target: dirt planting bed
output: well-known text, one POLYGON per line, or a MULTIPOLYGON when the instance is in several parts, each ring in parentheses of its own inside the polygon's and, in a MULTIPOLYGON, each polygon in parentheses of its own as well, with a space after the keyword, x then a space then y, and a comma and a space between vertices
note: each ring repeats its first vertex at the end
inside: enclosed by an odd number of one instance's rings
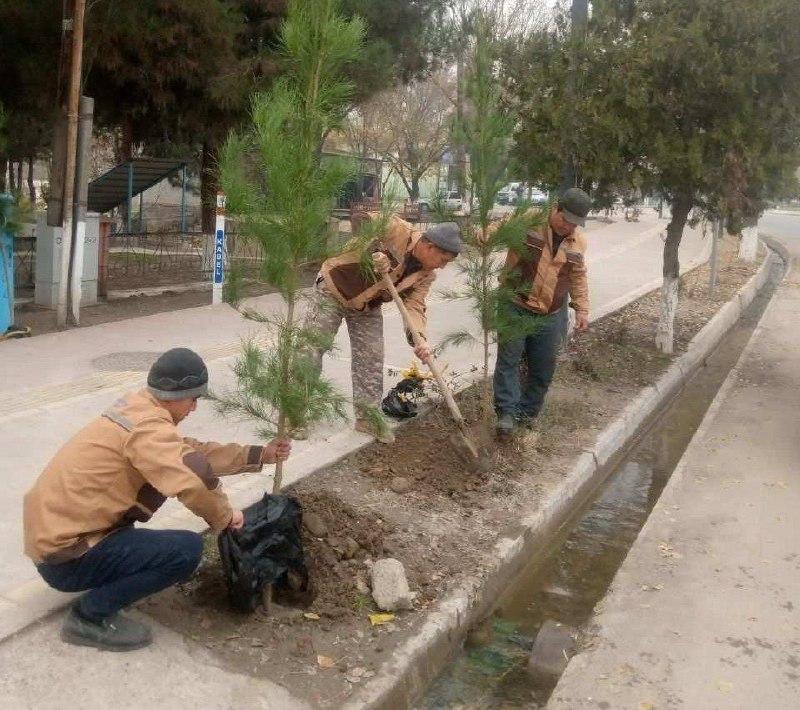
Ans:
MULTIPOLYGON (((304 508, 304 542, 317 597, 306 609, 278 606, 270 617, 260 610, 249 616, 229 611, 215 541, 209 536, 204 564, 192 580, 141 603, 141 610, 213 651, 222 666, 246 674, 269 677, 314 707, 337 708, 375 673, 398 646, 419 630, 427 613, 468 577, 480 576, 499 538, 513 533, 522 516, 536 510, 571 467, 580 451, 592 445, 597 435, 647 385, 654 383, 672 359, 654 352, 652 345, 658 313, 657 292, 592 325, 589 333, 574 339, 560 360, 557 376, 535 431, 497 446, 492 470, 483 474, 468 473, 448 442, 451 427, 445 410, 438 408, 402 427, 393 446, 372 445, 286 490, 299 498, 304 508), (368 616, 377 612, 369 591, 370 564, 385 556, 402 561, 415 596, 413 610, 398 612, 393 620, 373 627, 368 616)), ((725 301, 729 300, 756 270, 734 260, 735 244, 724 243, 718 290, 711 299, 707 292, 708 269, 704 266, 683 279, 676 331, 676 356, 725 301)), ((468 392, 462 397, 468 417, 477 418, 475 396, 468 392)))

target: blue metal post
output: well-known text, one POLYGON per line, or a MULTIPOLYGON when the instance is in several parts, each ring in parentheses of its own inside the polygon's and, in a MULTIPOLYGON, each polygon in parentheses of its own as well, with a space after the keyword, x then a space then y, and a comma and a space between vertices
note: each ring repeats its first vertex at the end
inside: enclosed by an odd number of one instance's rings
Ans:
POLYGON ((7 193, 0 193, 0 334, 6 333, 14 321, 14 270, 13 235, 4 229, 13 216, 14 197, 7 193))
POLYGON ((132 161, 129 161, 128 166, 128 185, 127 204, 126 227, 127 233, 131 234, 132 220, 132 214, 131 216, 132 208, 133 186, 133 166, 132 161))
POLYGON ((181 206, 181 233, 186 234, 186 197, 187 177, 186 164, 183 164, 182 169, 182 183, 181 206))

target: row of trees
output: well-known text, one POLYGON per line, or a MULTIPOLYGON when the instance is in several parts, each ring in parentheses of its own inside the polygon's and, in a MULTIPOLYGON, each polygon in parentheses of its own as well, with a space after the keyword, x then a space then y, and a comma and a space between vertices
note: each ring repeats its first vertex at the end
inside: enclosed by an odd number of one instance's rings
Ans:
MULTIPOLYGON (((193 0, 187 3, 170 0, 87 0, 82 92, 95 98, 95 123, 98 130, 112 136, 117 160, 124 160, 138 153, 187 159, 202 175, 205 230, 213 230, 213 195, 216 190, 216 163, 218 151, 228 132, 246 119, 251 93, 264 89, 286 71, 285 58, 278 50, 278 33, 289 0, 193 0)), ((0 0, 0 67, 0 98, 6 117, 4 132, 5 147, 0 154, 0 188, 20 188, 21 167, 47 155, 52 143, 53 128, 66 88, 65 44, 62 29, 62 4, 43 0, 0 0)), ((360 16, 365 22, 365 40, 358 56, 349 62, 345 72, 354 85, 352 104, 391 84, 425 74, 442 53, 437 28, 447 0, 415 0, 399 3, 389 0, 347 0, 341 5, 344 17, 360 16)))
MULTIPOLYGON (((594 0, 589 22, 577 33, 566 11, 551 18, 531 0, 412 0, 345 0, 339 7, 343 17, 364 19, 365 39, 357 55, 341 71, 354 88, 340 108, 347 121, 335 123, 357 155, 383 158, 401 178, 411 199, 419 197, 420 179, 450 149, 458 167, 466 166, 464 126, 470 104, 466 84, 482 18, 491 17, 491 61, 487 70, 497 87, 496 104, 513 119, 510 175, 554 189, 562 182, 565 162, 574 167, 577 182, 594 195, 599 207, 615 193, 650 192, 662 195, 672 209, 664 253, 664 314, 658 345, 671 349, 671 317, 677 296, 678 248, 691 212, 726 218, 731 232, 754 222, 766 202, 794 189, 794 170, 800 160, 800 26, 793 0, 728 0, 594 0)), ((262 91, 290 69, 277 38, 288 0, 194 0, 189 4, 164 0, 88 0, 84 76, 85 93, 96 98, 96 125, 114 140, 119 161, 137 152, 191 158, 203 177, 204 204, 209 206, 204 228, 211 231, 218 151, 227 133, 245 120, 253 91, 262 91)), ((0 0, 4 21, 0 26, 0 95, 6 117, 0 138, 0 180, 21 188, 22 165, 47 152, 66 81, 55 69, 64 55, 59 5, 43 0, 0 0)))

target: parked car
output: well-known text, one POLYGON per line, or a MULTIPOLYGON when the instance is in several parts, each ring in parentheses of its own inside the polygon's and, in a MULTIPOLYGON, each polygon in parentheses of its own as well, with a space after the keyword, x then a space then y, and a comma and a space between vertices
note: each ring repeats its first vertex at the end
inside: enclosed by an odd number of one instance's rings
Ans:
POLYGON ((549 198, 547 194, 540 190, 534 188, 530 194, 530 201, 537 205, 541 205, 547 203, 549 198))
POLYGON ((458 191, 442 191, 438 197, 430 198, 420 198, 416 201, 421 211, 434 211, 445 210, 449 212, 461 212, 464 208, 464 199, 458 191))

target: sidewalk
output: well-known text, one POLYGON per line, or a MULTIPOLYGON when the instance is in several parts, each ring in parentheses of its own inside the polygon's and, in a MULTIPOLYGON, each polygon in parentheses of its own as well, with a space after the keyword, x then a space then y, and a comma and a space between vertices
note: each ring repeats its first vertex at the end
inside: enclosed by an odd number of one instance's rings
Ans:
POLYGON ((778 239, 789 248, 795 263, 778 289, 742 357, 718 395, 604 599, 595 611, 587 649, 573 658, 549 702, 548 708, 680 708, 792 710, 800 706, 800 620, 798 606, 800 583, 800 548, 796 514, 800 506, 797 399, 800 388, 800 336, 794 326, 800 318, 800 287, 796 260, 800 257, 800 218, 778 239))
MULTIPOLYGON (((62 605, 67 597, 45 587, 21 551, 21 502, 23 494, 58 447, 120 393, 142 385, 151 361, 163 350, 182 344, 198 350, 207 360, 213 386, 220 390, 234 384, 230 369, 243 338, 257 333, 257 328, 226 306, 208 306, 3 343, 0 349, 0 369, 6 374, 0 385, 5 404, 0 415, 0 445, 3 449, 5 494, 0 501, 0 566, 4 571, 0 586, 0 640, 62 605)), ((125 689, 148 685, 148 699, 159 707, 189 707, 190 698, 170 704, 157 700, 173 686, 172 672, 183 673, 188 684, 197 681, 200 698, 206 683, 215 683, 213 694, 220 704, 200 703, 202 707, 230 707, 223 698, 239 697, 244 683, 256 697, 273 699, 272 708, 293 708, 288 699, 279 700, 281 689, 265 680, 257 683, 220 671, 206 676, 200 666, 207 662, 199 647, 159 628, 157 645, 120 664, 107 655, 64 646, 56 637, 60 619, 55 617, 0 644, 0 664, 6 671, 2 685, 10 702, 38 707, 66 707, 70 691, 92 686, 93 679, 114 678, 116 697, 101 694, 71 707, 133 706, 125 689), (58 694, 42 695, 54 678, 72 678, 58 694), (75 675, 84 658, 93 658, 92 667, 75 675)), ((660 284, 663 231, 667 222, 648 215, 638 223, 590 223, 588 264, 594 318, 660 284)), ((291 483, 368 442, 367 438, 338 423, 313 432, 310 441, 297 442, 285 483, 291 483)), ((429 336, 433 342, 472 321, 469 306, 464 301, 444 302, 435 292, 455 285, 458 273, 452 268, 440 273, 429 309, 429 336)), ((254 441, 251 424, 219 419, 206 404, 181 427, 186 434, 202 439, 254 441)), ((385 320, 386 362, 389 368, 407 367, 411 357, 397 313, 387 307, 385 320)), ((247 474, 225 480, 225 488, 236 505, 247 505, 271 485, 271 470, 261 474, 247 474)), ((343 330, 337 338, 338 352, 325 360, 325 372, 349 395, 349 347, 343 330)), ((203 529, 205 524, 172 500, 157 515, 153 526, 203 529)), ((682 266, 689 269, 705 257, 708 245, 699 232, 686 232, 681 249, 682 266)), ((450 350, 446 358, 450 371, 467 371, 476 356, 470 349, 450 350)), ((277 296, 255 298, 253 305, 267 310, 281 307, 277 296)))

